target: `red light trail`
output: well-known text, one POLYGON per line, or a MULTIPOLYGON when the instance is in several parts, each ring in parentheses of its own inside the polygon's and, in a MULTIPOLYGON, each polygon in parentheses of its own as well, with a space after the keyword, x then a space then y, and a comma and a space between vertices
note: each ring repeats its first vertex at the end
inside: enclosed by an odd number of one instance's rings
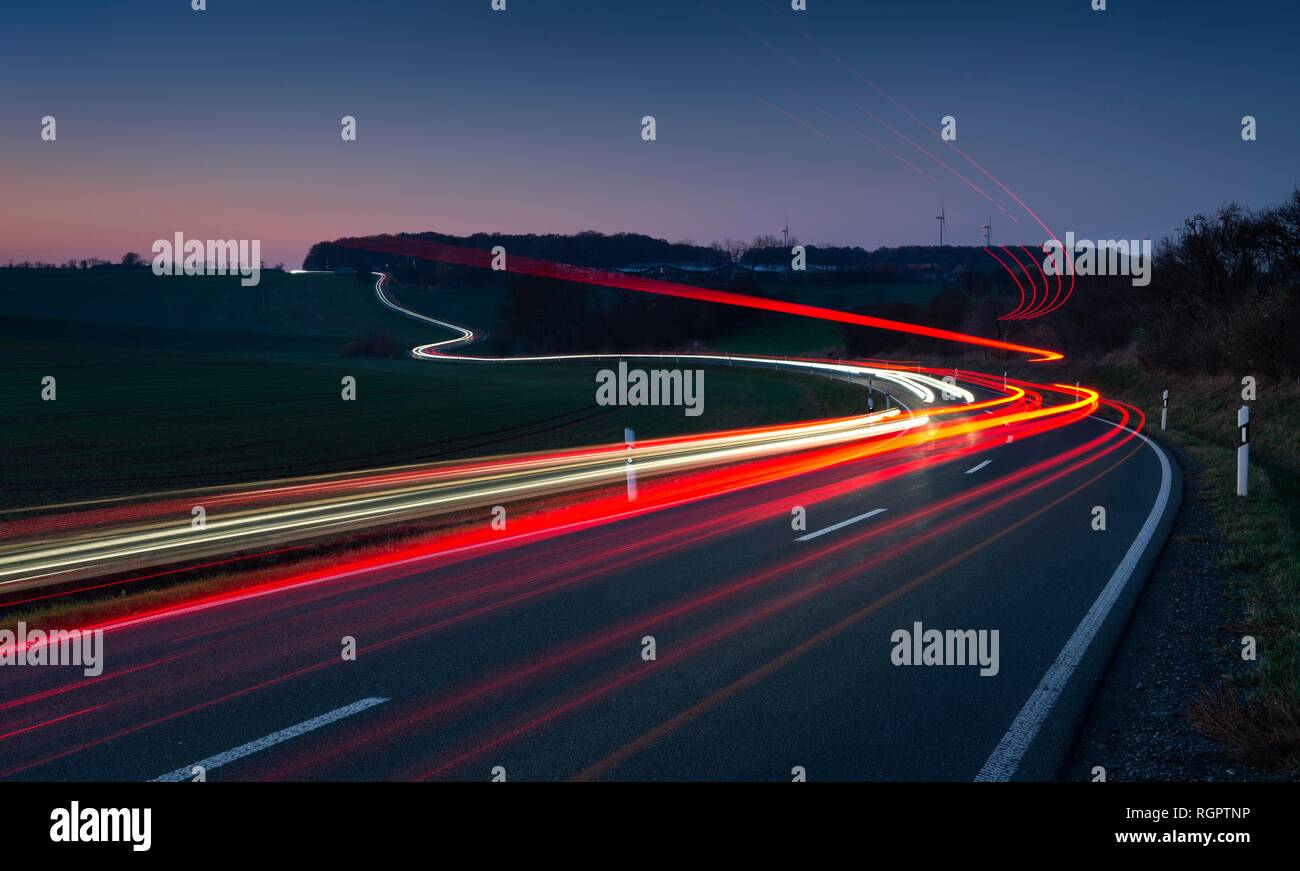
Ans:
MULTIPOLYGON (((784 516, 792 503, 815 506, 936 465, 1072 425, 1095 413, 1101 398, 1093 391, 932 367, 735 357, 836 371, 855 366, 909 380, 929 407, 936 378, 951 374, 994 395, 978 401, 968 390, 963 403, 879 414, 648 440, 639 446, 652 458, 781 438, 801 447, 771 455, 743 454, 704 466, 687 465, 650 479, 633 505, 612 481, 595 479, 584 494, 513 512, 509 536, 483 528, 454 528, 399 547, 362 551, 318 569, 275 571, 256 584, 185 599, 86 627, 114 633, 201 611, 261 600, 263 617, 274 620, 277 593, 299 590, 295 606, 318 601, 317 618, 346 618, 372 654, 484 619, 562 591, 600 585, 606 578, 784 516), (393 586, 421 572, 473 563, 411 588, 408 603, 395 606, 393 586), (551 560, 511 551, 525 542, 554 549, 551 560), (637 518, 643 534, 626 539, 617 522, 637 518), (561 538, 586 532, 585 547, 565 550, 561 538), (501 559, 471 563, 491 553, 501 559), (754 491, 762 498, 735 498, 754 491)), ((842 536, 820 540, 757 571, 746 571, 639 613, 629 613, 599 632, 567 641, 526 661, 451 687, 430 700, 410 699, 370 728, 281 763, 271 776, 292 778, 399 739, 405 731, 483 711, 489 700, 541 690, 557 676, 590 669, 649 625, 682 627, 688 632, 653 667, 591 679, 508 721, 414 761, 407 775, 422 779, 454 775, 467 764, 613 693, 823 596, 869 568, 908 559, 972 521, 998 513, 1101 460, 1131 439, 1127 410, 1119 408, 1121 424, 1101 435, 985 482, 842 536), (875 540, 886 541, 863 560, 790 586, 817 565, 875 540)), ((179 704, 170 701, 196 682, 184 663, 221 647, 220 636, 200 632, 201 646, 174 649, 112 677, 102 676, 21 695, 0 710, 27 715, 0 732, 0 741, 65 728, 93 717, 114 717, 120 695, 90 706, 85 694, 128 674, 158 671, 175 679, 146 681, 130 698, 163 711, 144 718, 127 718, 10 766, 1 776, 14 775, 337 666, 341 659, 312 648, 243 650, 237 667, 251 677, 247 684, 179 704)), ((215 493, 227 507, 256 515, 298 504, 333 503, 442 486, 467 478, 493 480, 622 459, 622 444, 272 482, 215 493)), ((577 772, 580 778, 599 777, 689 720, 980 549, 973 547, 920 574, 903 587, 882 596, 577 772)), ((843 321, 841 312, 515 257, 511 269, 543 276, 843 321)), ((192 500, 164 493, 160 500, 86 506, 98 529, 150 522, 192 500)), ((489 266, 489 251, 438 249, 435 253, 466 265, 489 266)), ((418 349, 415 355, 437 359, 451 346, 473 341, 472 330, 418 349)), ((1061 358, 1056 352, 998 343, 1039 360, 1061 358)), ((1048 509, 1040 506, 988 541, 1007 535, 1048 509)), ((60 527, 37 518, 16 537, 60 527)), ((1053 500, 1054 506, 1114 467, 1108 468, 1053 500)), ((384 304, 400 308, 385 296, 386 275, 374 288, 384 304)), ((915 325, 900 325, 919 335, 945 334, 915 325)), ((415 257, 406 244, 388 253, 415 257)))
MULTIPOLYGON (((758 309, 904 333, 1027 355, 1035 362, 1062 360, 1065 356, 1059 352, 931 327, 797 303, 652 279, 588 267, 576 266, 514 255, 507 257, 506 271, 557 280, 758 309)), ((411 238, 391 237, 340 240, 340 245, 402 257, 417 258, 492 270, 493 253, 487 250, 411 238)))
MULTIPOLYGON (((344 589, 378 603, 388 584, 418 568, 442 567, 585 530, 598 536, 593 547, 540 565, 521 559, 516 569, 500 576, 501 565, 452 576, 438 591, 404 613, 405 629, 390 628, 391 614, 380 607, 367 649, 382 650, 565 589, 598 582, 610 572, 658 559, 785 513, 792 500, 812 505, 1009 441, 1059 429, 1094 413, 1100 398, 1092 391, 994 378, 974 372, 809 359, 780 363, 836 370, 856 366, 895 377, 932 403, 931 383, 949 373, 996 394, 979 402, 966 390, 966 403, 909 411, 648 440, 638 447, 650 458, 776 438, 799 442, 815 432, 817 438, 798 450, 769 456, 739 454, 714 468, 685 466, 647 486, 633 506, 609 480, 593 479, 594 491, 581 499, 516 512, 508 536, 481 527, 451 530, 405 546, 361 554, 308 571, 282 570, 255 584, 186 599, 86 626, 114 633, 187 614, 257 600, 288 590, 313 591, 322 599, 344 589), (774 488, 763 500, 704 516, 685 526, 668 518, 667 508, 686 510, 758 487, 774 488), (614 521, 648 518, 658 530, 635 541, 620 541, 614 521), (842 479, 808 488, 802 478, 859 463, 858 470, 842 479), (843 431, 854 435, 842 443, 822 440, 843 431)), ((1112 451, 1119 429, 1009 474, 838 540, 824 540, 760 573, 735 579, 704 595, 687 598, 521 667, 497 675, 398 717, 383 727, 386 735, 429 718, 444 717, 471 703, 603 652, 643 622, 694 619, 739 596, 752 594, 877 535, 906 534, 929 518, 950 515, 946 520, 879 552, 867 565, 897 559, 939 536, 1041 489, 1112 451)), ((378 494, 418 492, 469 477, 485 480, 622 460, 621 444, 591 448, 274 482, 212 494, 221 503, 255 517, 322 500, 349 506, 378 494)), ((1057 352, 826 309, 512 256, 512 272, 853 323, 1029 354, 1038 361, 1062 358, 1057 352)), ((12 774, 331 666, 340 660, 333 657, 302 661, 241 688, 10 768, 12 774)), ((438 776, 627 682, 626 677, 603 683, 416 772, 420 776, 438 776)), ((850 576, 844 572, 778 597, 719 624, 670 656, 687 656, 812 598, 850 576)), ((140 503, 91 505, 81 518, 111 532, 124 524, 146 524, 192 500, 174 494, 140 503)), ((384 240, 380 250, 399 256, 419 256, 490 269, 491 252, 410 240, 384 240)), ((80 691, 104 683, 102 676, 19 697, 6 710, 62 699, 75 706, 80 691)), ((16 725, 4 737, 18 736, 115 705, 109 702, 16 725)), ((78 527, 73 518, 26 520, 16 536, 78 527)), ((418 356, 443 357, 447 346, 473 341, 473 331, 461 330, 462 337, 424 347, 418 356)), ((171 667, 182 654, 176 652, 133 669, 171 667)), ((279 660, 269 652, 247 655, 272 670, 279 660)), ((386 274, 374 288, 384 304, 401 309, 385 296, 386 274)), ((148 693, 162 699, 176 688, 158 683, 148 693)), ((322 611, 355 610, 356 602, 322 611)))

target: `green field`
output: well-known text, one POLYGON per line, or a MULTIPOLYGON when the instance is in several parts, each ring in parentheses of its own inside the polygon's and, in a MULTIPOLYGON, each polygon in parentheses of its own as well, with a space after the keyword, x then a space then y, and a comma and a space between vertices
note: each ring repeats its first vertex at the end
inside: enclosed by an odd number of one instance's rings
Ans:
MULTIPOLYGON (((843 325, 833 322, 757 310, 748 322, 715 341, 714 346, 719 350, 732 353, 756 353, 800 355, 817 355, 832 351, 842 351, 844 343, 843 325)), ((938 283, 912 284, 848 284, 802 285, 798 282, 777 282, 762 283, 763 290, 769 295, 798 303, 845 311, 851 311, 871 303, 886 301, 913 302, 924 306, 942 289, 938 283)))
POLYGON ((480 331, 494 331, 500 328, 501 308, 507 298, 504 285, 475 287, 471 289, 452 289, 402 286, 391 293, 401 304, 414 310, 427 313, 441 320, 470 327, 480 331))
MULTIPOLYGON (((157 278, 145 272, 0 270, 0 427, 6 436, 0 462, 0 504, 11 507, 462 457, 620 441, 626 425, 645 438, 851 413, 862 408, 860 389, 821 378, 738 368, 708 370, 703 415, 689 418, 675 407, 611 408, 595 404, 595 364, 480 364, 340 356, 346 345, 382 329, 403 347, 444 337, 438 330, 381 307, 370 288, 352 277, 264 275, 261 287, 240 288, 235 278, 157 278), (355 402, 341 399, 341 378, 350 375, 358 382, 355 402), (56 400, 42 400, 42 377, 57 378, 56 400)), ((457 320, 463 314, 440 311, 437 290, 402 298, 428 304, 429 315, 457 320)))
POLYGON ((115 342, 130 337, 130 331, 158 331, 149 342, 170 341, 164 331, 214 333, 223 336, 215 345, 223 349, 270 348, 286 338, 305 347, 316 345, 323 347, 365 337, 377 329, 413 342, 428 332, 416 322, 377 304, 370 285, 351 277, 327 275, 293 275, 272 271, 262 272, 259 286, 243 288, 234 277, 156 277, 147 269, 130 270, 0 270, 0 315, 96 325, 115 342))
POLYGON ((785 280, 763 279, 758 284, 766 294, 806 304, 844 310, 851 310, 863 305, 887 301, 908 302, 924 305, 934 298, 945 286, 937 282, 915 283, 881 283, 839 282, 828 280, 785 280))

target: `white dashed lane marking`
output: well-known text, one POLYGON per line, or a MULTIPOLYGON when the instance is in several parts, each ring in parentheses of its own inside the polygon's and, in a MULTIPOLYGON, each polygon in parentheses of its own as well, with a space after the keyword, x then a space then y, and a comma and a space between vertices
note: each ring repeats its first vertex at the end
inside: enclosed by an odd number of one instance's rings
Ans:
POLYGON ((860 515, 853 517, 817 531, 798 537, 796 541, 803 541, 810 540, 845 527, 852 524, 879 514, 887 510, 883 508, 878 508, 860 515))
POLYGON ((269 748, 287 740, 300 736, 347 717, 388 701, 385 697, 369 697, 337 709, 224 752, 204 759, 155 778, 153 782, 181 782, 190 780, 194 776, 193 767, 200 767, 206 771, 214 769, 269 748))

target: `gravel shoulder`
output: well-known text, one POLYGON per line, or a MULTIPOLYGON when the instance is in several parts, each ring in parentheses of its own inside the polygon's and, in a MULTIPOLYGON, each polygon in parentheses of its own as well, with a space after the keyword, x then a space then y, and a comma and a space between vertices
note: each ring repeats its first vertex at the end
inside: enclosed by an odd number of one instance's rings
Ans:
POLYGON ((1202 494, 1200 471, 1195 461, 1179 445, 1162 442, 1162 446, 1177 459, 1184 471, 1184 498, 1176 524, 1121 640, 1062 776, 1069 781, 1092 781, 1094 766, 1104 766, 1106 781, 1245 781, 1286 780, 1285 776, 1254 770, 1229 758, 1221 746, 1194 731, 1187 715, 1188 705, 1200 695, 1202 687, 1239 674, 1245 666, 1235 654, 1240 642, 1230 628, 1240 623, 1244 608, 1239 596, 1230 593, 1215 562, 1226 547, 1217 533, 1210 506, 1202 494))

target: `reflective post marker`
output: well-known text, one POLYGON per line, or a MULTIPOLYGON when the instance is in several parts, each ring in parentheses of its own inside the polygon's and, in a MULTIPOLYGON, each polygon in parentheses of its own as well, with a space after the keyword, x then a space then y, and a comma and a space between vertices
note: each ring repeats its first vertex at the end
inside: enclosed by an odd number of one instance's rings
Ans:
POLYGON ((1167 426, 1168 402, 1168 391, 1167 389, 1162 392, 1161 428, 1162 431, 1166 430, 1167 426))
POLYGON ((1240 443, 1237 454, 1238 458, 1237 471, 1237 496, 1248 496, 1249 431, 1250 413, 1249 406, 1242 406, 1238 412, 1238 426, 1240 430, 1240 443))
POLYGON ((626 475, 627 497, 628 501, 635 501, 637 497, 637 484, 632 452, 634 445, 634 432, 632 428, 625 426, 625 441, 627 448, 626 475))

